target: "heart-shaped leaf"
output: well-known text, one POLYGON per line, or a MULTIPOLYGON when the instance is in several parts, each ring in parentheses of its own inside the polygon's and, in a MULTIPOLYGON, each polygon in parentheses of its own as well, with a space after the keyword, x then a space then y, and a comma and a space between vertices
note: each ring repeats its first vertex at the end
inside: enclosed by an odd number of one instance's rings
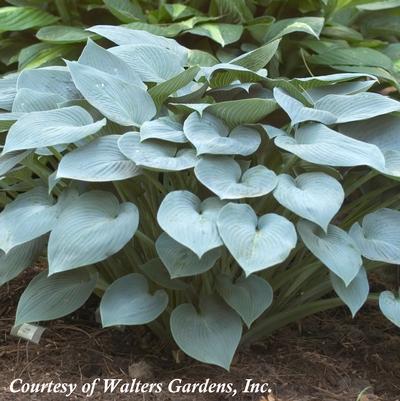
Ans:
POLYGON ((400 298, 395 296, 391 291, 385 291, 380 294, 379 299, 379 306, 382 312, 386 318, 392 322, 396 326, 400 327, 400 298))
POLYGON ((148 139, 158 139, 176 143, 184 143, 188 141, 183 132, 183 125, 173 120, 168 117, 162 117, 155 120, 145 122, 140 129, 140 138, 142 141, 148 139))
POLYGON ((349 308, 351 312, 353 317, 354 317, 367 300, 369 293, 369 284, 367 274, 365 268, 362 266, 355 278, 346 286, 342 279, 336 275, 332 272, 330 272, 330 279, 333 287, 336 293, 340 298, 349 308))
POLYGON ((0 250, 0 286, 1 286, 14 278, 27 268, 33 265, 37 258, 44 249, 45 241, 44 237, 41 237, 22 244, 15 247, 6 254, 0 250))
POLYGON ((284 261, 288 256, 291 250, 296 246, 297 238, 296 231, 292 223, 283 217, 272 213, 263 215, 259 219, 253 210, 249 205, 229 203, 221 211, 218 217, 218 229, 224 243, 235 259, 245 272, 246 276, 258 271, 268 268, 284 261))
POLYGON ((195 195, 187 191, 173 191, 168 194, 162 202, 158 211, 157 218, 159 224, 166 233, 175 240, 193 251, 200 258, 207 252, 222 245, 222 241, 218 233, 216 221, 218 214, 225 203, 215 197, 211 197, 202 201, 195 195))
POLYGON ((0 224, 1 228, 0 235, 0 249, 7 253, 15 247, 39 237, 47 233, 53 229, 60 211, 59 205, 55 204, 53 199, 48 193, 47 188, 40 186, 21 194, 12 202, 7 205, 0 215, 0 224))
POLYGON ((154 294, 150 294, 147 279, 141 274, 133 273, 122 277, 115 281, 108 287, 101 300, 100 307, 101 320, 104 327, 119 325, 140 325, 149 323, 156 319, 165 309, 168 304, 168 294, 163 290, 157 290, 154 294))
POLYGON ((261 165, 256 166, 249 169, 242 173, 240 166, 236 161, 228 157, 204 157, 195 165, 195 172, 196 176, 199 181, 222 199, 239 199, 251 197, 256 197, 268 194, 277 186, 277 178, 274 172, 261 165))
POLYGON ((52 274, 99 262, 118 252, 133 236, 137 229, 139 220, 138 208, 133 204, 128 202, 120 204, 115 196, 109 192, 99 191, 91 191, 83 194, 68 205, 60 216, 50 235, 48 249, 49 271, 52 274))
POLYGON ((228 370, 232 360, 235 351, 240 341, 242 330, 242 324, 239 316, 232 310, 215 297, 201 298, 200 309, 198 313, 192 304, 181 304, 172 312, 170 320, 171 329, 174 340, 182 350, 184 352, 191 357, 203 362, 220 366, 228 370))
POLYGON ((33 279, 23 293, 19 301, 16 314, 16 326, 26 323, 32 322, 52 320, 68 315, 83 305, 87 300, 96 286, 97 278, 97 274, 92 274, 83 269, 78 271, 60 273, 49 277, 47 275, 47 271, 43 271, 33 279))
POLYGON ((296 132, 294 138, 287 136, 280 136, 275 138, 275 144, 279 147, 298 156, 302 159, 312 163, 342 167, 349 167, 365 165, 381 170, 385 168, 385 159, 381 151, 377 146, 353 139, 339 133, 321 124, 313 123, 309 123, 301 126, 296 132))
POLYGON ((334 216, 339 210, 344 200, 344 192, 342 187, 339 182, 327 174, 316 172, 302 174, 294 178, 286 174, 278 175, 278 184, 273 193, 278 202, 285 207, 300 216, 317 224, 326 231, 328 225, 334 216))
POLYGON ((89 66, 104 72, 118 77, 118 78, 142 88, 146 89, 146 86, 140 78, 135 70, 122 60, 111 52, 98 45, 93 41, 89 39, 79 58, 78 63, 89 66))
POLYGON ((246 278, 240 277, 234 284, 227 275, 222 275, 218 277, 218 291, 228 305, 232 307, 242 318, 248 327, 271 305, 273 298, 273 291, 269 283, 262 278, 255 275, 252 275, 246 278))
POLYGON ((384 262, 394 264, 400 264, 400 211, 384 208, 369 214, 363 218, 362 225, 355 223, 351 228, 349 233, 356 243, 360 250, 363 256, 371 260, 384 262))
POLYGON ((6 153, 13 151, 20 150, 32 149, 76 142, 99 131, 106 123, 105 119, 100 121, 94 122, 90 114, 82 108, 77 106, 73 106, 60 109, 28 113, 19 118, 17 122, 11 127, 7 137, 3 152, 6 153))
POLYGON ((179 74, 185 69, 180 65, 175 53, 165 48, 154 45, 140 45, 122 45, 109 49, 110 52, 125 62, 137 75, 143 82, 163 82, 179 74))
POLYGON ((221 252, 219 248, 213 249, 205 253, 200 259, 193 251, 176 241, 164 232, 157 240, 155 245, 158 255, 170 274, 171 278, 192 276, 201 274, 212 268, 221 255, 221 252))
POLYGON ((198 113, 194 112, 185 120, 183 129, 186 136, 195 147, 198 155, 205 154, 218 154, 225 155, 236 154, 246 156, 255 152, 261 143, 261 139, 259 133, 255 130, 251 128, 241 126, 234 128, 231 132, 222 120, 208 113, 204 113, 201 118, 198 113))
POLYGON ((167 144, 158 142, 150 141, 141 142, 139 133, 129 132, 123 135, 122 135, 118 142, 119 149, 126 157, 134 162, 138 166, 159 171, 179 171, 189 169, 194 167, 197 161, 196 155, 193 149, 184 148, 179 150, 177 148, 174 144, 169 143, 167 144))
POLYGON ((71 73, 74 82, 76 86, 88 102, 97 109, 105 116, 112 121, 124 126, 139 126, 144 122, 153 118, 156 113, 156 107, 150 95, 143 88, 127 82, 112 75, 91 67, 75 62, 66 62, 71 73))
POLYGON ((298 231, 305 245, 322 263, 343 280, 347 287, 357 275, 362 265, 362 260, 360 252, 356 244, 350 236, 343 230, 333 225, 328 225, 326 233, 319 227, 313 223, 305 220, 300 220, 297 225, 298 231))
POLYGON ((140 173, 140 169, 130 160, 125 157, 118 148, 118 141, 121 135, 108 135, 99 138, 90 143, 75 150, 65 155, 59 164, 57 172, 57 178, 69 178, 77 180, 95 182, 105 182, 109 181, 124 180, 136 176, 140 173))

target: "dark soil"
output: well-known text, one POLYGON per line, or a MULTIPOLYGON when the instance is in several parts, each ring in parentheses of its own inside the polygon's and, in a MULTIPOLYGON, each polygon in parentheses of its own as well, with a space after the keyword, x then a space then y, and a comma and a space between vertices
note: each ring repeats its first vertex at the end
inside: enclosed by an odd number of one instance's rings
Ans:
POLYGON ((9 285, 0 289, 0 400, 42 400, 46 401, 71 400, 120 400, 147 401, 156 400, 199 401, 203 400, 306 401, 400 401, 400 330, 386 321, 376 309, 368 307, 353 321, 344 308, 307 319, 300 324, 289 326, 264 342, 255 344, 248 349, 241 349, 236 358, 229 373, 219 368, 203 365, 181 354, 175 355, 162 345, 144 328, 127 329, 123 331, 112 329, 103 330, 93 319, 96 300, 71 317, 48 324, 39 345, 34 344, 10 335, 19 296, 34 272, 30 271, 9 285), (103 393, 100 383, 93 396, 89 398, 80 391, 80 386, 97 378, 104 379, 118 378, 130 383, 134 377, 145 383, 164 382, 164 392, 157 394, 143 394, 103 393), (207 378, 216 383, 233 383, 238 390, 237 396, 233 398, 227 394, 170 394, 167 389, 168 383, 175 378, 182 379, 183 383, 204 382, 207 378), (12 394, 8 388, 14 378, 20 378, 29 383, 54 382, 78 383, 78 390, 68 398, 63 395, 51 393, 33 394, 12 394), (272 393, 241 394, 246 379, 270 383, 272 393))

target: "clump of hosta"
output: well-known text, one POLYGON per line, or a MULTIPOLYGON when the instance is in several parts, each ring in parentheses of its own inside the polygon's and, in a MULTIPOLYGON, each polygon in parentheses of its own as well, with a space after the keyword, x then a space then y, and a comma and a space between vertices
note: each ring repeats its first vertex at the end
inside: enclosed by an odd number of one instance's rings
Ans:
POLYGON ((400 176, 400 102, 374 92, 375 77, 363 74, 344 74, 288 79, 268 76, 268 64, 279 50, 279 39, 221 64, 204 67, 192 63, 189 50, 173 40, 126 28, 99 26, 91 30, 117 44, 107 50, 90 40, 78 61, 66 61, 66 66, 24 70, 15 79, 5 78, 1 84, 9 89, 1 94, 4 113, 0 114, 4 143, 0 159, 0 185, 6 197, 0 219, 0 284, 12 279, 42 256, 47 256, 48 268, 33 279, 19 301, 15 325, 56 319, 81 307, 93 292, 100 297, 100 315, 103 326, 148 324, 158 335, 171 338, 187 354, 199 360, 228 368, 241 339, 248 343, 309 314, 346 304, 354 316, 367 300, 378 301, 384 315, 400 327, 400 304, 395 283, 380 294, 370 293, 367 273, 385 264, 400 264, 400 218, 397 180, 400 176))

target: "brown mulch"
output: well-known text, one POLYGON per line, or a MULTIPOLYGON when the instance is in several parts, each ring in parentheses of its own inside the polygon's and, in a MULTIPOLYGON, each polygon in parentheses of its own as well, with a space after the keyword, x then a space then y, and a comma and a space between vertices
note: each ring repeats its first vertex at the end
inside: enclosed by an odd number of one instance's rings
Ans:
POLYGON ((68 400, 147 401, 157 400, 199 401, 203 400, 278 401, 400 401, 400 330, 383 319, 378 311, 372 307, 366 308, 354 321, 344 309, 318 315, 303 321, 301 325, 289 326, 264 342, 255 344, 249 348, 240 350, 229 373, 220 368, 207 366, 180 355, 174 357, 168 348, 162 345, 144 328, 130 328, 123 330, 109 329, 103 330, 93 319, 96 299, 91 300, 85 308, 68 318, 49 323, 39 345, 10 336, 17 300, 33 273, 29 271, 7 286, 0 288, 0 400, 40 400, 49 401, 68 400), (10 393, 9 386, 14 378, 21 378, 27 383, 55 382, 78 383, 78 387, 97 378, 103 379, 118 378, 130 383, 135 378, 145 383, 164 383, 164 392, 157 394, 143 394, 103 393, 101 384, 97 387, 94 396, 89 398, 78 390, 67 399, 64 395, 47 393, 18 395, 10 393), (207 378, 216 383, 233 383, 238 390, 236 397, 225 394, 171 394, 166 390, 169 382, 176 378, 182 379, 183 383, 204 382, 207 378), (273 393, 257 394, 241 394, 246 379, 253 379, 259 383, 268 382, 273 393))

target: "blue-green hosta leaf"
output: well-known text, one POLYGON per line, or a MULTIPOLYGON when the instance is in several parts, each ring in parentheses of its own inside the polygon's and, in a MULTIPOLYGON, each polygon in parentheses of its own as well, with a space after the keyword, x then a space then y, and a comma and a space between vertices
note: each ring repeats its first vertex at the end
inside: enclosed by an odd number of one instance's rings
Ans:
POLYGON ((232 283, 231 278, 225 275, 220 275, 218 278, 218 291, 227 304, 233 308, 242 318, 248 327, 271 305, 273 298, 273 291, 269 283, 262 278, 255 275, 245 278, 244 276, 237 279, 235 283, 232 283))
POLYGON ((61 96, 56 94, 39 92, 28 88, 22 88, 18 90, 13 103, 12 110, 13 113, 27 113, 37 111, 45 111, 58 108, 58 104, 64 102, 66 99, 61 96))
POLYGON ((27 268, 33 265, 37 258, 43 250, 45 242, 43 237, 41 237, 17 246, 6 254, 0 250, 0 286, 1 286, 14 278, 27 268))
POLYGON ((141 141, 148 139, 158 139, 176 143, 184 143, 188 141, 184 133, 182 124, 175 121, 168 117, 161 117, 151 121, 144 122, 140 128, 140 137, 141 141))
POLYGON ((57 22, 58 18, 36 7, 11 7, 13 6, 6 7, 2 6, 0 10, 0 31, 4 32, 7 31, 18 31, 45 26, 57 22))
POLYGON ((304 17, 300 18, 291 18, 280 20, 272 24, 266 34, 264 41, 267 42, 283 37, 285 35, 295 32, 303 32, 311 35, 318 38, 324 25, 324 18, 314 17, 304 17))
POLYGON ((111 52, 98 45, 93 41, 89 39, 87 44, 83 50, 78 62, 81 64, 89 66, 115 76, 129 83, 146 89, 146 85, 142 81, 135 70, 122 60, 111 52))
POLYGON ((244 271, 247 277, 253 273, 267 268, 283 262, 288 256, 291 250, 296 246, 297 238, 296 231, 293 224, 284 217, 272 213, 263 215, 259 219, 254 211, 249 205, 229 203, 221 211, 217 219, 218 229, 224 243, 232 255, 244 271))
POLYGON ((42 28, 37 32, 36 36, 40 41, 45 42, 57 44, 66 44, 79 43, 86 42, 93 34, 80 27, 73 26, 55 25, 47 26, 42 28))
POLYGON ((145 275, 152 281, 162 287, 175 290, 184 290, 188 289, 189 285, 182 280, 178 279, 171 279, 170 275, 168 271, 159 258, 154 258, 139 267, 145 275))
POLYGON ((240 317, 231 309, 216 297, 201 298, 199 313, 192 304, 181 304, 171 313, 170 324, 173 337, 178 346, 188 355, 202 362, 217 365, 229 370, 233 356, 241 338, 242 330, 242 325, 240 317))
POLYGON ((369 3, 356 5, 357 9, 361 10, 372 11, 383 10, 400 7, 400 1, 398 0, 386 0, 384 1, 374 1, 369 3))
POLYGON ((140 325, 149 323, 156 319, 165 309, 168 304, 168 294, 163 290, 158 290, 153 294, 150 293, 147 279, 141 274, 133 273, 122 277, 115 281, 108 287, 101 300, 100 307, 101 320, 103 327, 119 325, 140 325))
POLYGON ((164 232, 157 240, 155 245, 158 255, 170 274, 171 278, 184 277, 198 275, 210 270, 221 256, 221 252, 219 248, 213 249, 205 253, 200 259, 193 251, 176 241, 164 232))
POLYGON ((238 199, 262 196, 271 192, 277 186, 277 178, 274 172, 264 166, 260 165, 250 168, 243 172, 239 165, 234 159, 227 157, 215 157, 205 156, 195 165, 195 172, 196 176, 199 181, 222 199, 238 199))
POLYGON ((287 136, 280 136, 275 139, 275 144, 279 147, 298 156, 302 159, 312 163, 326 165, 341 167, 350 167, 362 165, 366 165, 374 168, 380 171, 385 168, 385 160, 383 154, 377 146, 353 139, 339 133, 321 124, 313 123, 308 123, 300 127, 296 132, 294 138, 287 136))
POLYGON ((183 127, 185 135, 195 147, 197 151, 197 155, 206 154, 219 154, 224 155, 237 154, 245 156, 249 155, 255 152, 261 143, 261 139, 258 131, 248 127, 240 126, 230 130, 222 120, 205 112, 201 118, 196 111, 185 120, 183 127))
POLYGON ((334 216, 339 210, 344 200, 345 195, 342 186, 338 181, 327 174, 316 172, 312 172, 299 175, 295 179, 286 174, 278 175, 278 184, 273 193, 277 201, 285 207, 298 215, 319 225, 322 229, 326 231, 328 225, 334 216))
POLYGON ((346 286, 342 279, 336 275, 332 272, 330 272, 330 280, 333 287, 336 293, 339 297, 349 308, 351 312, 353 317, 354 317, 367 300, 369 293, 369 284, 367 274, 365 268, 361 267, 358 273, 354 279, 346 286))
POLYGON ((14 123, 16 121, 24 114, 20 112, 8 112, 6 113, 0 113, 0 132, 4 132, 9 130, 10 128, 14 123))
POLYGON ((360 250, 362 255, 368 259, 376 261, 380 261, 392 264, 400 264, 400 211, 384 208, 369 214, 364 217, 361 225, 356 222, 350 229, 349 233, 356 243, 360 250))
POLYGON ((54 110, 34 112, 23 115, 11 128, 7 136, 4 148, 4 153, 20 150, 32 149, 76 142, 90 135, 93 135, 106 125, 106 119, 95 122, 89 113, 84 109, 78 106, 72 106, 54 110))
POLYGON ((65 272, 47 277, 47 270, 35 276, 23 293, 19 301, 16 314, 16 320, 15 325, 32 322, 52 320, 68 315, 83 305, 87 300, 96 286, 97 279, 97 275, 91 274, 86 270, 79 270, 81 271, 65 272))
POLYGON ((396 326, 400 327, 400 297, 396 297, 391 291, 385 291, 380 294, 379 299, 379 306, 384 316, 389 320, 396 326))
POLYGON ((315 108, 321 110, 331 113, 337 117, 337 123, 342 123, 367 119, 386 114, 397 111, 400 111, 400 102, 385 96, 375 93, 366 92, 353 95, 328 95, 315 102, 315 108))
POLYGON ((15 247, 39 237, 49 232, 55 225, 60 210, 59 205, 55 205, 53 199, 50 197, 46 188, 40 186, 21 194, 12 202, 7 205, 0 215, 0 225, 2 228, 0 234, 0 248, 7 253, 15 247))
POLYGON ((68 178, 76 180, 95 182, 104 182, 120 180, 124 180, 136 176, 140 173, 140 169, 130 160, 125 157, 119 149, 118 144, 119 135, 108 135, 96 139, 90 143, 75 150, 65 155, 60 162, 58 167, 57 178, 68 178))
POLYGON ((101 191, 91 191, 83 194, 68 205, 60 216, 50 235, 48 249, 49 270, 50 274, 56 273, 99 262, 118 252, 132 238, 138 227, 139 215, 137 207, 133 204, 128 202, 119 204, 118 200, 112 193, 101 191))
POLYGON ((243 33, 243 26, 239 24, 235 25, 236 24, 217 23, 209 22, 197 26, 186 32, 194 35, 198 35, 207 37, 211 39, 219 44, 223 47, 227 45, 238 41, 243 33))
POLYGON ((153 118, 156 113, 156 107, 150 95, 143 88, 127 82, 112 75, 88 66, 83 65, 76 62, 67 62, 69 68, 74 82, 76 86, 88 102, 97 109, 109 119, 123 126, 139 126, 144 122, 153 118))
POLYGON ((175 40, 152 34, 143 30, 136 30, 118 26, 97 25, 88 29, 88 30, 108 39, 113 42, 119 45, 141 45, 158 46, 171 51, 176 54, 176 60, 180 65, 187 64, 188 50, 177 42, 175 40))
POLYGON ((184 148, 177 151, 177 149, 175 145, 171 143, 163 143, 147 141, 141 142, 139 133, 130 132, 121 136, 118 142, 119 149, 126 157, 134 162, 138 166, 159 171, 179 171, 189 169, 194 167, 197 161, 196 155, 193 149, 184 148))
POLYGON ((304 220, 300 220, 297 225, 298 231, 305 245, 322 263, 343 280, 347 287, 358 273, 362 264, 362 260, 360 252, 354 240, 343 230, 333 225, 329 225, 326 233, 314 223, 304 220))
POLYGON ((5 154, 0 154, 0 177, 6 174, 7 173, 19 163, 27 157, 31 152, 32 151, 14 151, 16 152, 12 152, 5 154))
POLYGON ((304 106, 300 101, 288 95, 286 91, 280 88, 274 88, 274 97, 277 102, 286 113, 287 113, 291 120, 291 124, 294 125, 306 121, 315 121, 320 122, 326 124, 332 124, 336 122, 337 118, 335 115, 327 111, 315 109, 313 108, 304 106))
POLYGON ((81 95, 75 86, 71 78, 71 75, 65 67, 44 67, 46 68, 30 69, 22 71, 18 78, 17 85, 17 89, 27 88, 39 92, 55 94, 69 100, 80 99, 81 95))
POLYGON ((137 75, 143 82, 155 82, 157 83, 165 81, 179 74, 183 71, 183 67, 179 64, 175 53, 163 47, 152 45, 124 45, 111 48, 109 52, 124 61, 137 75))
POLYGON ((13 73, 7 75, 0 80, 0 109, 10 111, 16 94, 17 88, 17 81, 19 74, 13 73))
POLYGON ((218 214, 225 203, 215 197, 211 197, 202 201, 195 195, 187 191, 173 191, 168 194, 162 202, 158 211, 157 218, 159 224, 166 233, 175 240, 193 251, 200 258, 207 252, 222 245, 222 241, 219 235, 216 222, 218 214))
POLYGON ((377 82, 377 78, 373 75, 368 74, 364 73, 339 73, 335 74, 332 74, 320 76, 316 76, 300 78, 294 78, 289 81, 297 87, 302 90, 308 90, 320 87, 325 87, 325 86, 353 80, 358 79, 368 79, 373 81, 374 83, 377 82))

